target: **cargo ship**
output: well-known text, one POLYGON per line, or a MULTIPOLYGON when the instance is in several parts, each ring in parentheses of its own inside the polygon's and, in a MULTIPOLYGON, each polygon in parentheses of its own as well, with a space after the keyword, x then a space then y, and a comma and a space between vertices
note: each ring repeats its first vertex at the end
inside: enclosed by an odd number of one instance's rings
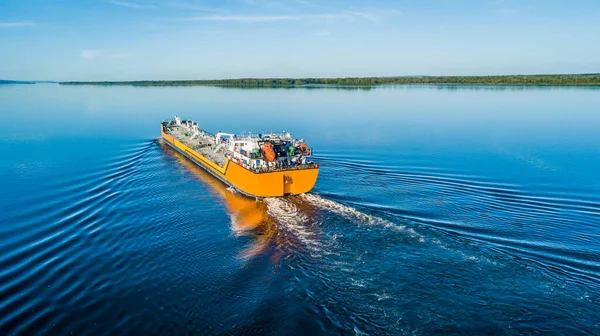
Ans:
POLYGON ((176 118, 161 123, 161 131, 162 139, 171 147, 224 183, 243 195, 251 197, 274 197, 307 193, 313 188, 316 182, 319 170, 318 164, 310 160, 313 151, 303 139, 294 139, 289 133, 249 134, 238 135, 219 131, 214 135, 199 128, 198 122, 176 118))

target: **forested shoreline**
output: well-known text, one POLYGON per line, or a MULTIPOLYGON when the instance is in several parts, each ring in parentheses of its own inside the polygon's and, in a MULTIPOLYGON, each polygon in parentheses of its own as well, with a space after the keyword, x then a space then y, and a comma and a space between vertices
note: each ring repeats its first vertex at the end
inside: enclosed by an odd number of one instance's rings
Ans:
POLYGON ((336 78, 248 78, 204 80, 153 80, 131 81, 76 81, 60 82, 61 85, 104 85, 108 86, 115 85, 146 86, 203 86, 246 87, 287 87, 321 85, 366 86, 371 86, 391 84, 431 84, 456 85, 538 85, 592 86, 600 85, 600 74, 563 74, 561 75, 514 75, 492 76, 429 76, 407 77, 358 77, 336 78))

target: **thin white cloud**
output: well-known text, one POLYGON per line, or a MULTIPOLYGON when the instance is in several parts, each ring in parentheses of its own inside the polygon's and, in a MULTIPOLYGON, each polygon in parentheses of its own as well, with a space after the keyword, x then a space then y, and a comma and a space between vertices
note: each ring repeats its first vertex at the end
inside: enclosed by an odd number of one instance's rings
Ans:
POLYGON ((156 5, 148 4, 141 4, 132 2, 109 0, 108 2, 112 4, 124 7, 136 9, 154 9, 158 7, 156 5))
POLYGON ((93 60, 97 58, 105 52, 101 50, 83 50, 82 52, 81 50, 81 55, 84 59, 89 60, 93 60))
POLYGON ((353 12, 349 13, 349 14, 356 17, 363 18, 370 21, 375 22, 381 21, 380 20, 380 16, 372 13, 366 12, 353 12))
POLYGON ((363 12, 344 12, 346 13, 328 14, 316 14, 294 15, 209 15, 184 18, 180 21, 198 22, 205 21, 240 22, 247 23, 286 21, 300 21, 331 22, 343 20, 347 20, 364 19, 370 21, 376 22, 380 20, 379 16, 373 13, 363 12))
POLYGON ((34 22, 30 21, 19 21, 17 22, 0 22, 0 28, 17 28, 21 27, 34 26, 35 24, 34 22))
POLYGON ((331 32, 330 31, 325 29, 326 30, 321 30, 316 32, 315 34, 319 36, 326 36, 331 35, 331 32))

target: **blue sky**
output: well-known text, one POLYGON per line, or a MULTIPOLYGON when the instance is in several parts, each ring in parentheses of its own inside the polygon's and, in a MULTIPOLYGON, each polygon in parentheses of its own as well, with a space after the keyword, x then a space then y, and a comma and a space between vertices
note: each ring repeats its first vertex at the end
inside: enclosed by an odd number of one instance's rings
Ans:
POLYGON ((0 79, 63 80, 199 79, 253 77, 335 77, 358 76, 509 74, 525 73, 579 73, 600 72, 600 1, 566 0, 374 0, 370 1, 306 0, 197 0, 0 0, 0 79))

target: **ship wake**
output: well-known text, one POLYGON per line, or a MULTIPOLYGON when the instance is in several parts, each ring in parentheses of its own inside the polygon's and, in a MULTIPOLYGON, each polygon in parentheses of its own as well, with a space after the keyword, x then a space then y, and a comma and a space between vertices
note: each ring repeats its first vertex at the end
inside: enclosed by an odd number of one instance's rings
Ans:
POLYGON ((267 212, 275 221, 280 229, 286 233, 290 234, 302 243, 302 245, 313 252, 317 252, 321 251, 321 244, 318 238, 315 222, 307 211, 303 211, 298 203, 291 199, 279 198, 264 198, 263 200, 267 206, 267 212))
POLYGON ((327 199, 317 194, 303 194, 301 197, 320 209, 337 214, 354 223, 361 225, 370 225, 382 227, 394 231, 406 233, 413 238, 417 238, 422 242, 424 241, 424 237, 422 236, 413 229, 404 225, 400 225, 379 217, 365 213, 354 208, 329 199, 327 199))

